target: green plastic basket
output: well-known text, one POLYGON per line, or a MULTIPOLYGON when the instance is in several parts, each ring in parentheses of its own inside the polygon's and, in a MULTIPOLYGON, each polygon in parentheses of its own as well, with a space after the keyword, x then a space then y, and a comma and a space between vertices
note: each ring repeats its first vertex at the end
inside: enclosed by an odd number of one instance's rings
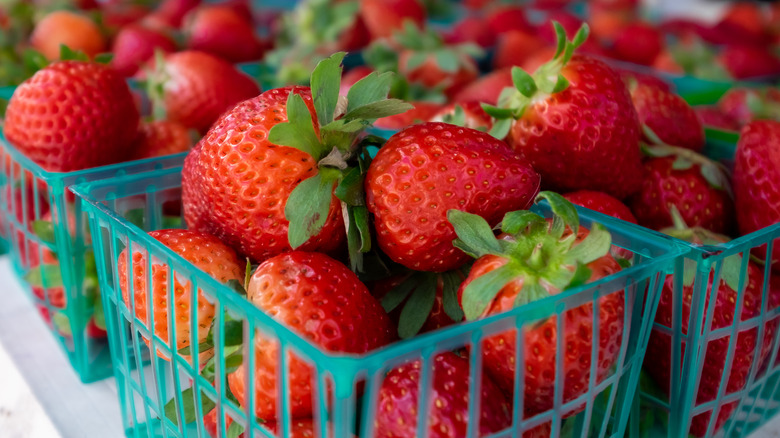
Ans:
POLYGON ((113 165, 66 173, 48 172, 21 154, 0 135, 0 229, 0 234, 8 238, 9 253, 15 272, 66 353, 74 369, 83 382, 90 382, 112 376, 111 359, 104 333, 94 328, 101 325, 102 309, 98 303, 99 293, 87 223, 73 194, 67 191, 68 186, 98 179, 182 165, 185 154, 113 165), (20 188, 21 197, 11 195, 14 188, 20 188))
MULTIPOLYGON (((476 401, 480 383, 482 340, 497 333, 527 327, 554 316, 559 333, 564 325, 561 313, 617 292, 625 299, 623 335, 619 357, 609 376, 596 382, 593 361, 591 377, 581 396, 564 404, 562 399, 563 385, 557 383, 554 408, 531 418, 522 417, 522 385, 525 369, 517 366, 512 428, 490 436, 522 437, 523 431, 550 422, 554 436, 622 437, 625 431, 662 279, 669 275, 684 249, 671 239, 581 208, 581 222, 586 226, 597 220, 612 231, 614 244, 633 252, 633 266, 609 277, 518 308, 501 315, 448 328, 394 344, 365 355, 346 355, 326 352, 306 341, 145 233, 171 222, 160 205, 179 198, 181 190, 181 171, 172 169, 82 184, 74 188, 89 215, 123 421, 127 437, 163 437, 207 436, 202 418, 216 405, 220 430, 225 437, 223 414, 252 431, 251 437, 289 436, 290 421, 287 367, 289 357, 281 354, 277 375, 279 427, 285 429, 276 436, 254 418, 254 390, 246 407, 232 402, 226 390, 226 373, 239 353, 248 363, 248 382, 254 382, 254 355, 248 352, 259 331, 312 366, 315 437, 372 437, 378 390, 386 372, 399 364, 421 359, 421 400, 430 400, 431 359, 439 352, 468 348, 471 374, 468 397, 476 401), (155 334, 148 346, 149 326, 135 317, 134 304, 126 304, 121 294, 117 260, 126 247, 149 255, 147 264, 167 264, 167 277, 190 283, 189 294, 198 289, 215 304, 215 363, 213 380, 198 374, 204 364, 196 347, 186 359, 155 334), (226 312, 243 324, 243 345, 229 349, 225 345, 226 312), (143 220, 137 220, 136 209, 143 208, 143 220), (173 360, 160 358, 160 352, 173 360)), ((477 407, 472 402, 469 413, 469 437, 477 437, 477 407)), ((418 409, 418 436, 428 436, 423 426, 430 409, 418 409)), ((599 340, 598 323, 586 335, 599 340)), ((557 375, 563 374, 560 353, 556 357, 557 375)), ((546 205, 534 207, 541 214, 550 216, 546 205)), ((523 349, 518 347, 515 361, 523 360, 523 349)), ((558 337, 558 351, 564 351, 563 337, 558 337)), ((192 309, 191 324, 197 319, 192 309)), ((170 293, 168 307, 173 305, 170 293)))

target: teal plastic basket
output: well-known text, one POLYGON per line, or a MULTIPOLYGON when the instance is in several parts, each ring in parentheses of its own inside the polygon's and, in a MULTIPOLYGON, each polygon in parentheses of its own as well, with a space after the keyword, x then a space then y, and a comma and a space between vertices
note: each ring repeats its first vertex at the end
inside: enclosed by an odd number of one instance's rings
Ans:
MULTIPOLYGON (((596 361, 592 361, 589 383, 578 398, 563 403, 563 385, 557 383, 554 408, 531 418, 523 418, 522 398, 525 367, 517 367, 512 428, 490 436, 521 437, 525 431, 549 422, 553 436, 622 437, 626 428, 662 280, 669 274, 684 250, 671 239, 582 208, 581 221, 586 226, 598 220, 612 232, 614 244, 633 252, 633 265, 612 276, 515 309, 507 313, 425 334, 363 355, 349 355, 326 352, 295 334, 228 288, 215 280, 145 233, 167 225, 162 203, 179 199, 181 191, 181 171, 172 169, 87 183, 74 188, 89 215, 123 421, 127 437, 164 437, 207 436, 203 416, 216 407, 220 436, 226 436, 225 414, 258 437, 289 437, 291 422, 287 367, 290 357, 281 354, 276 376, 279 414, 276 434, 255 419, 253 406, 260 402, 251 390, 247 405, 239 406, 227 391, 226 374, 235 367, 238 354, 247 365, 246 382, 254 382, 254 355, 249 352, 260 332, 283 350, 297 356, 312 368, 314 437, 373 437, 378 392, 386 372, 399 364, 421 360, 420 406, 429 406, 417 410, 417 436, 427 436, 425 421, 430 412, 432 363, 436 353, 456 350, 468 356, 471 373, 469 389, 463 396, 475 401, 480 393, 482 362, 482 340, 498 333, 531 327, 542 320, 554 317, 558 333, 564 330, 563 312, 585 305, 591 305, 609 294, 621 294, 624 299, 623 333, 618 359, 606 379, 595 381, 596 361), (147 254, 147 263, 161 266, 168 279, 175 278, 186 288, 189 282, 190 301, 198 289, 215 305, 214 341, 215 347, 214 366, 201 374, 204 361, 197 346, 185 358, 155 334, 150 341, 150 327, 135 316, 134 304, 125 302, 120 287, 118 262, 121 252, 127 248, 147 254), (225 346, 226 315, 243 326, 243 344, 231 347, 225 346), (143 209, 142 221, 137 214, 139 208, 143 209)), ((478 403, 470 403, 468 437, 478 437, 478 403)), ((597 350, 599 334, 597 322, 586 335, 593 338, 592 358, 597 350)), ((563 375, 562 354, 556 354, 557 375, 563 375)), ((197 333, 194 308, 191 315, 191 333, 197 333)), ((535 207, 539 214, 551 215, 545 205, 535 207)), ((523 361, 523 348, 517 348, 516 361, 523 361)), ((564 351, 563 337, 558 337, 557 351, 564 351)), ((172 294, 168 294, 168 309, 173 307, 172 294)))
POLYGON ((105 335, 95 328, 102 325, 102 310, 87 222, 73 194, 66 190, 71 185, 98 179, 179 166, 186 154, 180 154, 162 158, 143 160, 66 173, 48 172, 27 158, 0 136, 0 234, 7 237, 10 257, 17 277, 50 327, 53 334, 67 355, 75 371, 84 383, 91 382, 112 376, 111 360, 105 335))

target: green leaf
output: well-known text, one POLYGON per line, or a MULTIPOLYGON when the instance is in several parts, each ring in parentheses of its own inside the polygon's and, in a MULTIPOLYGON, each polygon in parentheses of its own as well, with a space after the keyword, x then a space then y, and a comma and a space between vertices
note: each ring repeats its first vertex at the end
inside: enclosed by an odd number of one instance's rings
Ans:
POLYGON ((76 50, 77 51, 71 50, 66 44, 60 44, 60 60, 64 61, 69 60, 87 62, 89 62, 89 58, 84 52, 76 50))
POLYGON ((456 53, 454 53, 450 50, 444 50, 439 50, 435 52, 435 58, 437 66, 444 72, 453 73, 457 73, 460 63, 456 53))
POLYGON ((106 65, 110 64, 114 57, 114 53, 102 53, 95 56, 94 61, 97 63, 106 65))
POLYGON ((44 242, 52 244, 56 243, 54 228, 53 222, 48 221, 40 220, 36 220, 32 222, 33 233, 38 237, 44 242))
POLYGON ((291 193, 285 207, 285 217, 289 221, 288 240, 293 249, 298 248, 319 232, 326 222, 330 208, 332 198, 333 182, 326 182, 321 172, 316 175, 301 182, 291 193))
POLYGON ((100 294, 97 294, 97 298, 94 307, 92 318, 95 325, 102 330, 106 331, 106 323, 104 311, 102 304, 102 299, 100 298, 100 294))
POLYGON ((566 255, 566 259, 570 264, 579 263, 588 264, 608 254, 611 248, 611 235, 601 224, 593 223, 589 233, 585 239, 571 249, 566 255))
POLYGON ((420 277, 424 274, 416 273, 410 276, 397 286, 392 289, 382 298, 381 303, 385 311, 389 313, 401 304, 418 285, 421 280, 420 277))
POLYGON ((693 260, 687 258, 684 260, 683 281, 683 286, 692 286, 695 280, 696 275, 697 271, 697 263, 693 260))
POLYGON ((530 281, 525 284, 515 300, 514 306, 521 306, 545 298, 550 295, 546 289, 536 281, 530 281))
POLYGON ((587 283, 590 279, 592 275, 592 271, 583 263, 579 263, 576 268, 574 275, 571 280, 565 289, 572 289, 587 283))
POLYGON ((554 28, 556 35, 556 51, 553 58, 557 58, 564 50, 566 46, 567 41, 567 37, 566 32, 563 26, 557 21, 553 21, 552 24, 554 28))
POLYGON ((326 125, 333 121, 338 100, 342 71, 341 64, 347 52, 338 52, 319 62, 313 71, 311 77, 311 90, 313 98, 313 102, 320 126, 326 125))
POLYGON ((58 264, 47 264, 45 265, 41 265, 29 271, 24 277, 24 281, 28 283, 31 287, 48 288, 56 288, 64 286, 61 273, 61 266, 58 264))
POLYGON ((288 98, 286 108, 287 112, 288 122, 275 124, 270 131, 268 139, 272 143, 279 145, 293 147, 307 153, 312 156, 318 162, 323 152, 323 148, 315 132, 311 115, 305 102, 301 96, 297 94, 290 94, 288 98))
POLYGON ((230 279, 226 284, 226 285, 240 295, 246 297, 247 293, 245 288, 241 281, 236 279, 230 279))
POLYGON ((394 79, 394 72, 389 72, 381 73, 373 72, 355 83, 349 90, 347 96, 348 100, 347 113, 362 106, 378 101, 386 99, 394 79))
POLYGON ((371 247, 370 222, 368 209, 364 206, 359 206, 357 207, 351 207, 351 211, 354 216, 354 226, 356 227, 360 234, 362 244, 359 250, 364 253, 370 251, 371 247))
POLYGON ((411 54, 407 61, 406 65, 406 69, 410 71, 416 69, 422 65, 427 61, 428 57, 428 53, 418 51, 411 54))
POLYGON ((467 320, 471 321, 480 317, 499 292, 510 282, 518 276, 515 270, 508 264, 487 273, 471 281, 465 289, 462 296, 462 304, 464 313, 467 320))
POLYGON ((693 166, 693 162, 692 162, 686 158, 681 156, 680 156, 676 158, 672 164, 672 169, 677 170, 685 170, 689 169, 693 166))
POLYGON ((435 274, 429 273, 424 275, 420 276, 421 280, 412 292, 403 309, 399 318, 398 335, 403 339, 409 338, 417 334, 424 324, 432 310, 436 294, 437 278, 435 274))
POLYGON ((351 206, 356 206, 365 205, 365 194, 363 186, 364 177, 359 168, 355 167, 348 170, 343 177, 341 181, 335 189, 334 194, 342 201, 351 206))
POLYGON ((32 49, 26 49, 23 53, 22 57, 24 65, 32 72, 35 72, 46 67, 49 63, 45 56, 36 50, 32 49))
POLYGON ((555 94, 553 93, 558 93, 565 90, 570 84, 570 82, 562 75, 558 75, 557 80, 554 86, 550 92, 550 93, 555 94))
POLYGON ((724 259, 722 263, 721 272, 721 280, 725 282, 728 287, 737 292, 739 292, 738 287, 742 269, 742 258, 739 254, 735 254, 724 259))
POLYGON ((414 108, 414 106, 398 99, 388 99, 366 104, 356 108, 348 112, 343 118, 349 120, 356 119, 369 119, 371 120, 403 113, 414 108))
MULTIPOLYGON (((245 293, 244 295, 246 295, 246 291, 249 287, 249 285, 253 272, 253 268, 251 262, 251 260, 247 256, 246 261, 245 272, 243 288, 245 293)), ((237 292, 239 292, 240 293, 241 292, 237 290, 237 292)))
POLYGON ((235 421, 233 421, 227 431, 227 438, 238 438, 244 431, 244 426, 239 423, 235 421))
MULTIPOLYGON (((182 405, 184 413, 183 421, 186 424, 196 421, 196 413, 197 415, 195 395, 193 388, 187 388, 177 397, 172 398, 164 407, 164 411, 165 415, 174 425, 178 426, 176 401, 178 398, 182 405)), ((201 393, 202 411, 204 414, 210 412, 217 404, 207 397, 205 393, 201 393)))
POLYGON ((538 202, 543 199, 547 200, 554 214, 560 217, 572 230, 575 235, 579 229, 579 217, 575 206, 562 196, 554 192, 548 191, 542 191, 536 197, 535 202, 538 202))
POLYGON ((477 215, 459 211, 451 208, 447 213, 447 217, 449 221, 453 226, 458 238, 453 241, 453 245, 475 258, 488 254, 496 254, 501 252, 501 248, 489 224, 481 217, 477 215))
POLYGON ((501 140, 505 139, 509 133, 513 123, 513 119, 509 118, 505 118, 503 119, 499 119, 495 121, 492 128, 490 129, 489 134, 495 138, 501 140))
POLYGON ((535 94, 538 88, 534 79, 532 76, 520 67, 515 66, 511 68, 511 73, 514 86, 523 95, 530 98, 535 94))
POLYGON ((513 110, 508 108, 502 108, 491 105, 490 104, 482 103, 481 106, 484 111, 490 116, 497 119, 505 119, 509 118, 509 119, 513 118, 514 114, 513 110))
MULTIPOLYGON (((653 145, 663 145, 665 144, 655 132, 647 125, 643 123, 642 128, 644 137, 653 145)), ((655 156, 665 156, 663 155, 652 155, 655 156)), ((665 154, 668 155, 668 153, 665 154)))
POLYGON ((571 43, 575 49, 580 47, 588 38, 590 33, 589 25, 584 22, 576 34, 571 43))
POLYGON ((459 322, 463 320, 464 316, 463 312, 458 301, 458 291, 462 282, 462 276, 458 270, 441 273, 443 284, 443 291, 442 302, 444 311, 450 318, 453 322, 459 322))
POLYGON ((631 260, 621 257, 615 257, 615 259, 622 269, 626 269, 632 266, 632 264, 631 260))
POLYGON ((511 235, 517 235, 527 227, 530 223, 543 223, 547 221, 542 216, 527 210, 520 210, 506 213, 501 224, 501 231, 511 235))

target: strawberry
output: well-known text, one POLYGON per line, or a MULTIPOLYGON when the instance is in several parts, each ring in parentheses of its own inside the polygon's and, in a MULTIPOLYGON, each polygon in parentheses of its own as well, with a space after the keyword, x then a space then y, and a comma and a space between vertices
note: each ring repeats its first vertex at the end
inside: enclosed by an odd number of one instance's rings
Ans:
MULTIPOLYGON (((353 354, 361 354, 385 345, 393 340, 393 327, 388 316, 353 272, 340 263, 323 254, 292 251, 269 259, 260 265, 251 277, 246 297, 259 308, 271 314, 277 320, 326 351, 353 354)), ((277 388, 278 342, 260 334, 256 337, 254 384, 256 414, 259 419, 274 421, 277 417, 277 388)), ((292 353, 288 362, 287 379, 291 405, 284 408, 294 418, 304 418, 312 414, 312 382, 316 372, 305 362, 292 353)), ((230 389, 241 403, 246 404, 246 363, 227 377, 230 389)))
POLYGON ((630 84, 629 88, 634 106, 645 131, 645 140, 654 143, 662 143, 682 147, 698 152, 703 150, 705 143, 704 129, 693 108, 679 95, 651 86, 640 84, 630 84))
MULTIPOLYGON (((498 138, 506 138, 509 145, 530 163, 541 176, 546 186, 567 190, 587 189, 601 191, 622 199, 636 191, 641 183, 641 154, 639 146, 639 121, 629 94, 618 73, 601 61, 582 55, 576 55, 572 52, 587 39, 588 29, 585 24, 571 42, 562 40, 554 58, 531 75, 519 67, 511 68, 515 89, 503 92, 497 107, 485 107, 488 114, 497 119, 490 133, 498 138)), ((559 23, 554 24, 562 36, 564 31, 559 23)))
POLYGON ((187 151, 191 149, 193 145, 193 140, 187 128, 179 123, 163 120, 164 121, 144 122, 142 123, 139 130, 139 138, 132 159, 142 159, 175 154, 187 151))
POLYGON ((360 12, 367 28, 374 39, 390 37, 395 31, 400 30, 403 26, 405 21, 409 21, 417 25, 422 25, 426 17, 426 12, 421 3, 417 0, 364 0, 360 2, 360 12))
POLYGON ((718 107, 714 106, 696 106, 694 109, 699 119, 704 127, 711 127, 728 131, 739 131, 741 124, 739 123, 718 107))
POLYGON ((760 46, 766 44, 770 38, 768 31, 768 25, 770 24, 766 19, 767 15, 764 10, 763 12, 760 5, 743 2, 735 2, 730 4, 726 12, 713 29, 713 33, 726 40, 722 42, 737 41, 741 43, 760 46))
POLYGON ((718 63, 724 67, 734 79, 744 79, 757 77, 770 76, 780 74, 780 59, 776 56, 767 48, 745 45, 731 44, 724 49, 717 58, 718 63))
POLYGON ((532 167, 500 141, 483 132, 441 123, 429 122, 407 128, 390 138, 371 163, 366 176, 367 205, 370 212, 374 214, 379 247, 394 261, 413 270, 443 272, 457 268, 467 262, 468 256, 451 245, 455 235, 452 227, 446 220, 447 210, 454 209, 479 214, 494 226, 507 211, 528 207, 538 189, 541 180, 532 167))
POLYGON ((478 436, 485 436, 508 428, 512 423, 510 405, 497 385, 486 374, 472 376, 468 360, 449 351, 437 355, 432 360, 430 400, 430 407, 419 407, 419 387, 421 362, 417 360, 394 368, 385 377, 378 394, 374 432, 376 438, 416 437, 418 411, 424 408, 428 429, 427 437, 432 438, 466 437, 468 432, 469 408, 470 401, 467 395, 471 384, 478 376, 482 379, 478 417, 478 436))
POLYGON ((634 8, 630 7, 615 7, 614 5, 594 4, 592 1, 589 7, 589 17, 588 22, 591 28, 592 35, 600 41, 615 41, 623 32, 626 27, 631 25, 636 19, 636 14, 634 8))
POLYGON ((483 109, 480 102, 474 101, 466 101, 459 103, 453 103, 446 106, 439 111, 430 121, 438 122, 442 122, 487 132, 492 126, 492 120, 483 109))
POLYGON ((564 195, 565 199, 574 204, 629 222, 636 224, 637 220, 629 208, 619 200, 605 193, 585 190, 573 192, 564 195))
POLYGON ((401 130, 411 125, 424 122, 429 120, 442 110, 443 106, 440 104, 432 102, 421 101, 417 102, 411 102, 412 108, 403 113, 391 116, 384 117, 377 120, 374 125, 378 128, 392 130, 401 130))
POLYGON ((139 116, 129 89, 123 78, 112 69, 97 63, 73 61, 60 61, 43 68, 17 88, 10 101, 7 109, 4 130, 6 139, 29 158, 49 171, 60 172, 74 171, 121 161, 131 152, 131 146, 138 128, 139 116))
POLYGON ((111 62, 112 67, 124 76, 129 77, 135 75, 139 68, 152 58, 155 50, 159 49, 165 52, 172 52, 176 50, 176 44, 170 37, 159 31, 150 29, 140 25, 132 24, 134 25, 124 26, 115 39, 112 48, 112 52, 114 56, 111 62))
POLYGON ((60 58, 60 47, 64 45, 75 51, 81 51, 91 58, 105 50, 107 46, 106 39, 101 33, 99 27, 90 19, 82 15, 67 11, 56 11, 48 14, 39 21, 30 37, 31 46, 45 56, 48 60, 53 61, 60 58))
POLYGON ((548 46, 548 43, 533 34, 528 32, 515 30, 507 32, 499 37, 498 42, 493 60, 493 66, 497 69, 523 65, 529 58, 540 50, 548 46))
POLYGON ((640 225, 656 230, 660 230, 673 225, 671 208, 676 206, 684 221, 692 226, 705 228, 717 233, 726 233, 732 229, 734 206, 727 174, 719 165, 705 157, 685 149, 667 146, 659 146, 646 149, 652 158, 645 162, 645 178, 640 190, 631 198, 629 204, 640 225))
POLYGON ((648 66, 652 65, 664 47, 663 36, 657 28, 647 23, 637 21, 624 27, 616 37, 614 43, 614 52, 617 58, 625 61, 648 66))
MULTIPOLYGON (((772 121, 754 121, 742 129, 735 156, 735 167, 733 176, 737 218, 740 233, 744 235, 776 223, 780 217, 780 122, 772 121)), ((776 272, 780 267, 780 241, 775 240, 773 253, 770 259, 774 262, 773 268, 776 272)), ((759 253, 765 253, 765 248, 759 253)))
POLYGON ((666 81, 656 76, 626 69, 618 68, 618 70, 624 82, 629 88, 633 86, 632 84, 636 83, 640 85, 654 87, 666 92, 673 93, 673 87, 666 81))
POLYGON ((511 70, 510 68, 496 70, 481 77, 465 87, 452 99, 456 102, 477 101, 492 104, 496 104, 501 93, 505 88, 512 86, 512 79, 511 70))
POLYGON ((159 7, 155 10, 154 14, 162 21, 173 27, 178 28, 181 24, 184 17, 192 10, 199 6, 202 0, 165 0, 160 3, 159 7))
MULTIPOLYGON (((148 324, 148 310, 152 310, 154 323, 154 333, 168 345, 171 339, 168 327, 168 317, 174 317, 176 351, 186 347, 193 342, 201 342, 206 339, 215 313, 213 299, 205 297, 202 291, 198 290, 197 333, 191 333, 190 315, 193 295, 190 283, 174 271, 169 272, 170 268, 167 264, 155 259, 151 261, 151 273, 147 273, 149 263, 145 249, 133 247, 132 252, 132 271, 128 264, 128 250, 124 249, 119 255, 117 269, 119 277, 119 284, 125 304, 135 312, 135 317, 144 325, 148 324), (174 310, 172 316, 168 307, 169 275, 173 275, 174 291, 174 310), (130 296, 129 281, 133 282, 133 297, 130 296), (151 298, 149 294, 149 278, 151 278, 151 298)), ((214 237, 205 233, 188 230, 171 229, 148 232, 150 236, 163 244, 220 282, 225 283, 231 280, 244 280, 244 271, 241 262, 233 250, 214 237)), ((168 355, 161 348, 156 352, 160 358, 169 359, 168 355)), ((144 338, 145 342, 150 345, 149 339, 144 338)))
POLYGON ((652 66, 655 69, 667 73, 678 75, 683 75, 687 72, 680 64, 675 57, 671 50, 663 50, 656 58, 652 66))
MULTIPOLYGON (((346 239, 360 238, 345 231, 345 221, 356 215, 365 212, 361 196, 362 179, 356 163, 361 152, 358 142, 363 130, 377 117, 402 112, 410 107, 398 101, 386 99, 393 75, 373 73, 355 84, 345 99, 339 99, 340 63, 344 56, 343 52, 322 61, 312 74, 312 87, 317 93, 313 100, 309 87, 292 86, 268 91, 255 98, 243 102, 222 116, 186 159, 183 172, 182 191, 185 220, 191 228, 212 233, 253 261, 261 261, 291 249, 328 252, 339 250, 346 239), (357 191, 335 197, 353 183, 357 191), (349 173, 352 177, 334 194, 349 173), (350 213, 349 217, 342 217, 342 210, 350 213)), ((352 263, 359 263, 359 253, 352 251, 352 263)), ((361 228, 361 235, 367 236, 368 230, 361 228)))
POLYGON ((485 23, 492 33, 497 36, 512 31, 533 32, 533 27, 529 22, 526 16, 526 9, 521 6, 514 6, 509 5, 497 7, 491 10, 485 18, 485 23))
POLYGON ((467 16, 458 22, 444 35, 444 39, 447 44, 455 44, 471 42, 476 44, 483 48, 487 48, 492 47, 495 43, 496 37, 487 24, 482 18, 474 16, 467 16))
MULTIPOLYGON (((506 214, 501 226, 502 236, 495 238, 491 226, 477 216, 452 210, 447 214, 459 237, 453 244, 478 258, 458 292, 462 308, 468 322, 508 311, 517 306, 558 294, 567 289, 608 276, 620 270, 620 266, 610 254, 611 236, 603 226, 594 223, 590 230, 580 227, 576 209, 558 194, 542 191, 537 199, 548 199, 555 215, 555 220, 548 220, 526 210, 506 214)), ((620 290, 597 299, 596 303, 587 303, 560 315, 565 319, 563 333, 558 333, 556 316, 523 327, 524 347, 524 408, 526 418, 553 409, 556 387, 562 384, 563 404, 587 392, 591 376, 591 361, 597 361, 594 385, 604 380, 617 362, 622 339, 624 304, 624 291, 620 290), (593 305, 598 305, 598 357, 592 357, 593 339, 581 333, 591 333, 595 320, 593 305), (556 357, 563 354, 561 378, 556 379, 556 357), (557 351, 557 336, 564 336, 565 353, 557 351)), ((513 393, 517 353, 515 349, 517 332, 513 329, 486 338, 482 342, 483 366, 508 397, 513 393)), ((576 409, 561 414, 569 417, 576 409)))
MULTIPOLYGON (((706 276, 708 284, 700 289, 707 294, 704 303, 704 315, 713 314, 710 331, 733 326, 738 296, 737 291, 742 261, 739 254, 725 258, 723 262, 719 282, 714 284, 714 268, 706 276), (714 310, 708 310, 714 297, 714 310)), ((679 323, 684 337, 689 331, 696 268, 686 260, 686 273, 682 288, 682 315, 678 314, 674 275, 667 276, 662 289, 660 302, 655 319, 656 324, 674 329, 679 323)), ((709 341, 702 351, 706 351, 701 371, 696 399, 697 405, 717 399, 724 369, 729 369, 726 362, 730 335, 709 341)), ((744 389, 754 361, 758 332, 757 327, 738 331, 725 395, 744 389)), ((643 368, 668 394, 670 382, 672 342, 669 332, 654 328, 651 333, 643 368)), ((748 262, 741 306, 741 322, 761 315, 763 274, 753 262, 748 262)), ((663 230, 668 234, 698 245, 719 245, 729 239, 700 228, 687 228, 678 218, 676 228, 663 230)), ((689 432, 696 437, 715 436, 737 406, 737 401, 722 405, 711 436, 706 431, 713 411, 707 411, 694 417, 689 432)), ((769 323, 766 327, 758 363, 764 360, 771 351, 776 324, 769 323)), ((780 290, 770 292, 768 309, 775 308, 780 302, 780 290)))
POLYGON ((159 103, 163 105, 168 119, 204 134, 222 113, 244 100, 258 95, 260 90, 253 80, 239 71, 228 62, 206 53, 194 51, 185 51, 166 55, 163 62, 155 62, 155 71, 150 79, 152 94, 159 103))
POLYGON ((747 124, 754 120, 765 119, 780 121, 780 90, 773 87, 754 88, 736 87, 731 89, 721 97, 717 104, 718 108, 726 115, 735 121, 739 124, 738 128, 747 124))
MULTIPOLYGON (((319 430, 313 419, 296 419, 291 422, 288 438, 316 438, 319 436, 316 431, 319 430)), ((219 436, 217 431, 219 426, 218 421, 218 409, 215 408, 203 417, 204 426, 208 436, 215 438, 219 436)), ((261 427, 267 430, 271 433, 278 433, 278 422, 264 422, 261 427)), ((225 431, 229 430, 234 422, 230 416, 225 416, 225 431)), ((246 434, 242 432, 238 436, 238 438, 244 438, 246 434)), ((329 438, 332 436, 328 435, 329 438)))
POLYGON ((401 47, 398 59, 398 71, 412 83, 417 83, 429 88, 443 88, 445 94, 451 97, 460 91, 463 87, 477 78, 478 70, 474 57, 481 55, 481 50, 472 44, 463 44, 452 46, 445 45, 443 38, 433 30, 422 31, 410 23, 404 25, 403 32, 396 33, 394 39, 401 47))
POLYGON ((263 47, 254 31, 252 22, 229 6, 215 5, 202 6, 190 13, 185 21, 184 30, 187 36, 189 49, 208 53, 234 63, 252 61, 262 58, 263 52, 263 47))
POLYGON ((87 325, 86 329, 86 333, 88 338, 98 340, 107 338, 107 331, 103 328, 100 327, 96 324, 94 319, 90 319, 87 325))

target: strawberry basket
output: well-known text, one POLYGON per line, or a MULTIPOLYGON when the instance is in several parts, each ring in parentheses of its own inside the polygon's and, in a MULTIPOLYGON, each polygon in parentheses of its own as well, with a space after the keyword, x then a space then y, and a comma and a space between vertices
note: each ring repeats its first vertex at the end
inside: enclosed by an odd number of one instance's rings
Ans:
MULTIPOLYGON (((463 436, 624 436, 662 280, 669 274, 684 249, 668 238, 587 210, 579 210, 584 227, 599 221, 613 234, 613 244, 631 252, 632 265, 615 274, 495 316, 422 335, 361 355, 337 354, 324 351, 251 304, 233 288, 222 284, 146 233, 165 227, 163 204, 181 197, 181 169, 169 169, 86 183, 73 188, 89 217, 125 431, 127 437, 178 436, 236 436, 248 429, 244 436, 279 437, 299 436, 362 437, 384 436, 385 430, 375 428, 382 417, 400 410, 408 388, 419 389, 420 410, 413 406, 410 414, 392 417, 392 424, 415 423, 416 436, 429 436, 425 420, 446 408, 445 403, 461 403, 481 399, 479 403, 468 403, 467 415, 458 414, 454 423, 436 425, 446 434, 449 427, 463 427, 463 436), (546 322, 559 333, 576 329, 563 317, 575 309, 601 309, 600 303, 610 296, 623 301, 622 326, 617 344, 618 358, 602 377, 596 378, 597 361, 589 362, 590 377, 571 400, 564 397, 564 354, 553 354, 549 372, 559 377, 550 388, 554 401, 548 409, 533 415, 523 415, 525 367, 516 367, 511 414, 500 428, 491 428, 491 390, 496 391, 495 383, 482 383, 482 349, 487 338, 511 330, 531 330, 546 322), (128 277, 128 263, 121 261, 129 248, 146 268, 145 281, 153 270, 182 287, 178 300, 194 302, 197 289, 215 309, 211 335, 213 348, 193 342, 185 349, 174 349, 156 333, 161 328, 151 320, 154 330, 137 316, 136 302, 123 299, 122 284, 128 277), (399 388, 399 405, 393 405, 384 387, 402 367, 414 369, 411 387, 399 388), (263 397, 236 391, 256 379, 274 389, 263 397), (261 376, 254 369, 268 351, 275 351, 275 371, 261 376), (276 421, 260 421, 255 416, 256 409, 275 409, 276 421), (295 416, 300 404, 311 405, 311 416, 295 416), (300 393, 301 373, 311 396, 300 393), (250 345, 266 345, 252 354, 250 345), (144 211, 141 219, 135 214, 140 207, 144 211)), ((581 351, 582 360, 596 355, 603 335, 598 324, 601 310, 594 310, 588 318, 589 328, 580 335, 593 341, 587 351, 581 351)), ((195 305, 189 311, 189 334, 198 333, 195 305)), ((515 361, 524 361, 534 348, 516 348, 515 361)), ((537 213, 549 217, 551 213, 547 203, 534 207, 537 213)), ((563 336, 555 341, 556 351, 565 351, 563 336)), ((168 294, 168 309, 173 307, 173 294, 168 294)), ((166 324, 173 335, 172 318, 166 324)))
POLYGON ((111 376, 111 360, 105 335, 94 261, 86 219, 72 194, 66 190, 71 185, 92 180, 180 165, 185 154, 63 173, 47 171, 24 156, 0 136, 0 235, 6 236, 14 271, 70 360, 72 366, 83 382, 91 382, 111 376))

